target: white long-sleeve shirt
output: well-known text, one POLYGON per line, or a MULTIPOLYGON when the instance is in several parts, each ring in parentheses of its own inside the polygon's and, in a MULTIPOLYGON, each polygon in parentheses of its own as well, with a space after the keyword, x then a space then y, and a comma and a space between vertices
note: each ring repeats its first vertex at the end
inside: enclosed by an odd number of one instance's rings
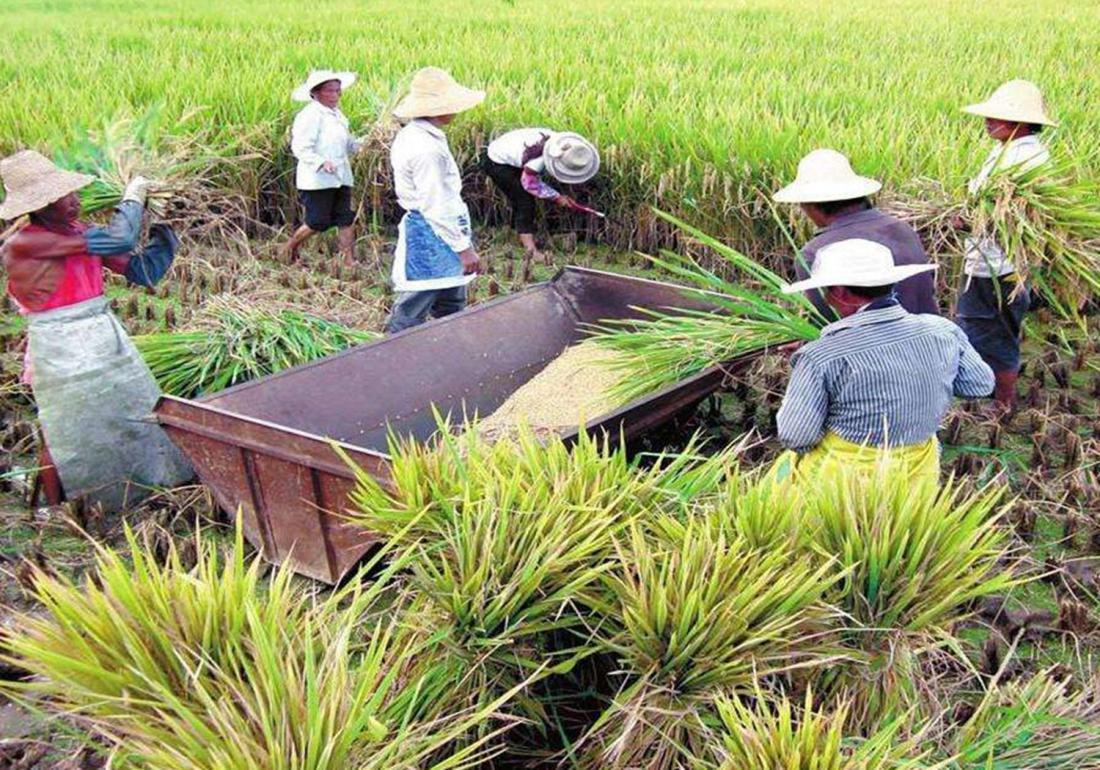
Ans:
POLYGON ((418 211, 439 237, 457 253, 472 247, 472 240, 469 228, 469 211, 461 196, 462 186, 461 175, 442 130, 427 120, 415 119, 398 131, 391 148, 391 162, 393 167, 395 190, 399 204, 405 211, 418 211))
POLYGON ((326 107, 314 99, 302 109, 295 118, 292 129, 291 149, 298 161, 296 175, 296 187, 301 190, 328 189, 354 185, 350 157, 358 151, 360 143, 350 135, 348 120, 339 109, 326 107), (325 160, 335 164, 337 170, 331 174, 320 169, 325 160))
MULTIPOLYGON (((977 176, 968 182, 968 190, 973 196, 985 185, 994 173, 1011 169, 1019 173, 1025 172, 1049 161, 1050 154, 1037 135, 1031 134, 1014 139, 1004 144, 999 143, 991 150, 977 176)), ((1003 276, 1016 271, 1011 259, 993 238, 968 238, 965 242, 965 255, 964 270, 967 275, 986 278, 1003 276)))
MULTIPOLYGON (((391 147, 391 162, 393 170, 395 190, 399 204, 406 212, 417 212, 429 225, 432 232, 456 254, 473 246, 469 211, 461 195, 462 185, 461 174, 442 130, 426 119, 415 119, 402 128, 395 137, 391 147)), ((406 273, 406 221, 402 220, 393 269, 393 284, 398 291, 439 289, 466 284, 473 278, 469 275, 436 277, 426 280, 410 280, 406 273)))

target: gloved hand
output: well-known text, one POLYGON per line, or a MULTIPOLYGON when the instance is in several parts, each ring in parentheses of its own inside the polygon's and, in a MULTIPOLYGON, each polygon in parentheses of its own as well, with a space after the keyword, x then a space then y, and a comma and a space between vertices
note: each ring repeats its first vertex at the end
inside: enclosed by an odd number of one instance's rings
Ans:
POLYGON ((122 197, 122 201, 135 201, 139 203, 143 206, 145 205, 149 189, 152 185, 152 181, 142 176, 138 175, 133 178, 126 187, 122 197))

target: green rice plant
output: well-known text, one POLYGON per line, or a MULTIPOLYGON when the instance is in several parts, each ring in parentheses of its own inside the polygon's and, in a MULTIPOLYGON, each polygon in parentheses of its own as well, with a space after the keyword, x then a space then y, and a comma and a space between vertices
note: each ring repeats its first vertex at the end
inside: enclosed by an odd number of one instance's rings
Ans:
POLYGON ((844 643, 858 661, 821 673, 821 682, 837 687, 853 700, 852 716, 866 725, 900 705, 913 705, 918 701, 920 652, 928 647, 943 644, 953 647, 951 628, 968 616, 972 603, 984 596, 1005 591, 1018 583, 1007 563, 1010 552, 1008 533, 999 525, 1004 491, 995 485, 969 493, 960 482, 911 479, 884 469, 872 474, 851 473, 817 479, 813 486, 799 490, 811 545, 835 571, 837 589, 828 597, 846 616, 844 643))
MULTIPOLYGON (((1086 175, 1082 168, 1096 165, 1096 158, 1084 157, 1063 146, 1055 148, 1050 161, 1024 170, 1010 168, 995 172, 968 201, 967 217, 974 239, 993 239, 1012 260, 1021 285, 1030 285, 1061 317, 1080 322, 1083 307, 1100 293, 1100 210, 1095 203, 1100 197, 1100 181, 1086 175)), ((1005 297, 1021 289, 1004 286, 1005 297)))
POLYGON ((1052 672, 1041 672, 1025 680, 992 684, 971 717, 952 737, 947 747, 952 759, 947 766, 954 770, 1078 770, 1100 766, 1100 710, 1093 694, 1087 691, 1071 692, 1067 681, 1056 679, 1052 672))
POLYGON ((677 768, 685 756, 702 756, 706 739, 706 719, 718 697, 738 690, 753 691, 759 678, 823 664, 833 658, 835 650, 828 633, 836 617, 823 598, 842 576, 831 564, 814 564, 780 548, 767 551, 750 548, 742 538, 730 538, 710 517, 690 517, 677 542, 647 537, 641 526, 633 526, 618 547, 613 569, 602 577, 606 591, 592 607, 610 621, 602 638, 627 677, 619 693, 588 734, 590 762, 605 767, 677 768))
POLYGON ((117 766, 150 766, 172 770, 226 770, 414 767, 463 768, 479 762, 493 733, 456 751, 449 758, 435 759, 440 751, 487 718, 503 703, 498 699, 477 712, 461 712, 424 723, 410 718, 424 683, 415 668, 424 651, 422 640, 405 632, 396 620, 372 613, 402 562, 396 560, 371 587, 354 586, 330 596, 312 596, 295 583, 285 566, 266 581, 261 558, 247 562, 241 529, 225 558, 209 540, 196 535, 197 564, 188 569, 172 544, 164 564, 127 529, 130 551, 127 557, 97 545, 96 570, 82 582, 38 574, 34 590, 46 614, 25 616, 7 639, 6 661, 34 674, 28 682, 5 684, 7 693, 31 705, 45 698, 46 707, 75 719, 106 743, 117 766))
POLYGON ((815 710, 811 691, 807 691, 803 705, 800 709, 784 697, 773 703, 758 691, 756 699, 748 700, 737 696, 721 697, 715 703, 717 723, 712 749, 718 770, 931 770, 917 747, 917 740, 904 734, 905 718, 891 719, 873 734, 864 738, 845 736, 849 705, 843 701, 829 711, 815 710))
POLYGON ((208 301, 198 313, 189 331, 159 333, 134 336, 134 342, 164 393, 189 398, 208 393, 318 359, 377 338, 376 333, 351 328, 292 309, 275 309, 226 296, 218 296, 208 301))
POLYGON ((604 322, 593 329, 593 341, 623 355, 610 365, 623 376, 612 390, 613 397, 625 403, 662 389, 709 368, 751 352, 792 341, 816 339, 824 320, 803 294, 783 295, 784 279, 738 251, 667 213, 656 211, 657 215, 718 256, 730 270, 754 282, 759 290, 723 277, 705 268, 687 254, 664 251, 661 257, 649 257, 653 263, 695 287, 687 294, 716 306, 715 312, 678 309, 674 311, 642 310, 648 318, 604 322))

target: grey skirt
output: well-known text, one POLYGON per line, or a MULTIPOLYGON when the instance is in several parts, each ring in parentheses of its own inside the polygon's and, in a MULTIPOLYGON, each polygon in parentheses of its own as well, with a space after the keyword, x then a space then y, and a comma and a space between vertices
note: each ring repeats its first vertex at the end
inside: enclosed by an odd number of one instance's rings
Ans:
POLYGON ((160 393, 156 381, 103 296, 73 305, 28 315, 28 342, 33 376, 32 387, 44 438, 69 499, 80 497, 109 511, 121 510, 139 501, 155 488, 178 485, 192 478, 193 470, 158 425, 148 419, 160 393))

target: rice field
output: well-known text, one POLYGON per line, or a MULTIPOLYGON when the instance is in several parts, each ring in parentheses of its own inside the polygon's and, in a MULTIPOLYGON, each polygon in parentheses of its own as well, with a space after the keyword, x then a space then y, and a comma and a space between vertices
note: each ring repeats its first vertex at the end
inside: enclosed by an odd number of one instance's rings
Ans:
MULTIPOLYGON (((112 0, 53 1, 13 0, 4 4, 0 55, 0 149, 61 146, 115 114, 137 114, 161 104, 168 122, 203 108, 178 131, 203 131, 206 141, 226 152, 246 146, 263 156, 219 181, 246 194, 266 220, 286 218, 292 208, 288 127, 295 108, 288 95, 311 66, 356 69, 362 80, 344 97, 343 108, 363 134, 382 120, 414 69, 429 63, 452 69, 457 77, 490 91, 486 103, 453 126, 452 143, 466 164, 488 135, 519 125, 566 126, 591 136, 603 150, 605 172, 590 193, 598 207, 613 214, 604 234, 621 246, 652 247, 660 230, 646 206, 653 203, 745 248, 775 233, 760 195, 791 175, 799 157, 816 146, 831 146, 851 155, 860 171, 885 178, 890 193, 901 191, 918 176, 956 186, 979 164, 986 147, 980 122, 957 111, 1010 77, 1028 77, 1041 85, 1063 132, 1086 154, 1100 145, 1100 96, 1093 77, 1099 9, 1091 0, 968 4, 965 9, 950 0, 828 3, 733 0, 602 0, 569 8, 568 14, 528 0, 415 2, 331 0, 308 7, 261 0, 222 3, 163 0, 125 8, 112 0)), ((377 147, 360 160, 360 180, 385 180, 383 153, 377 147)), ((384 191, 363 187, 367 208, 387 208, 384 191)))
MULTIPOLYGON (((385 545, 338 587, 326 587, 264 563, 203 486, 166 490, 117 518, 79 505, 27 508, 36 431, 32 393, 21 383, 22 321, 5 312, 0 327, 0 768, 217 770, 503 770, 566 767, 582 770, 1086 770, 1100 767, 1100 381, 1095 298, 1065 312, 1054 303, 1027 316, 1018 414, 993 420, 978 402, 956 403, 940 433, 943 477, 940 486, 887 474, 836 476, 800 488, 767 475, 789 362, 768 353, 688 414, 628 445, 609 437, 557 438, 563 410, 610 409, 745 351, 819 333, 805 300, 776 293, 806 224, 765 199, 808 149, 827 144, 851 155, 858 171, 885 179, 884 202, 908 213, 950 273, 953 247, 937 228, 988 149, 979 121, 957 111, 1011 76, 1038 81, 1061 125, 1065 186, 1036 189, 1020 232, 990 212, 988 227, 1085 264, 1097 254, 1091 200, 1100 181, 1100 92, 1095 83, 1100 6, 1086 0, 960 4, 949 0, 823 3, 800 0, 603 0, 567 7, 512 0, 260 1, 7 0, 0 10, 0 153, 30 145, 89 167, 108 161, 86 205, 110 206, 128 167, 150 152, 180 194, 162 210, 184 235, 185 248, 166 281, 147 291, 110 278, 106 294, 167 392, 197 396, 375 339, 392 297, 386 282, 394 209, 386 164, 387 113, 416 67, 433 63, 490 92, 485 105, 456 121, 450 136, 466 177, 489 273, 470 286, 474 306, 549 278, 565 263, 669 280, 726 295, 719 304, 736 319, 685 315, 602 326, 604 351, 581 345, 500 414, 501 429, 442 424, 434 442, 391 441, 392 483, 357 474, 349 522, 383 536, 385 545), (292 265, 277 250, 294 217, 289 92, 311 66, 356 69, 362 78, 341 103, 356 128, 372 137, 357 169, 361 233, 357 266, 340 265, 329 237, 315 238, 292 265), (592 136, 605 156, 600 178, 579 196, 611 214, 606 225, 548 217, 547 265, 523 260, 472 157, 489 135, 520 124, 564 126, 592 136), (586 355, 618 359, 589 390, 553 400, 553 389, 589 376, 586 355), (104 133, 136 125, 143 138, 101 153, 104 133)), ((1075 303, 1096 285, 1080 271, 1053 274, 1075 303)))

